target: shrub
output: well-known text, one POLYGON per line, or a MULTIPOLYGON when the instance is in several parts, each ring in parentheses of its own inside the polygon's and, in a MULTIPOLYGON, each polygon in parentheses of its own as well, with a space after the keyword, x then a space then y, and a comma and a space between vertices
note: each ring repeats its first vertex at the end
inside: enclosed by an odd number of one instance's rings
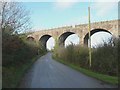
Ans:
POLYGON ((93 71, 100 73, 107 74, 107 75, 111 75, 115 76, 118 75, 118 56, 120 53, 119 51, 118 53, 118 49, 120 52, 120 39, 110 39, 108 43, 104 42, 104 44, 102 45, 97 46, 97 48, 93 48, 92 51, 92 67, 89 67, 89 54, 88 47, 86 47, 78 45, 77 46, 73 45, 73 44, 66 47, 67 48, 61 47, 60 47, 54 51, 55 58, 56 57, 57 57, 61 60, 63 60, 67 62, 83 68, 90 69, 93 71))
POLYGON ((67 48, 61 47, 59 47, 55 52, 54 50, 54 55, 59 58, 66 61, 66 62, 74 64, 79 66, 88 68, 88 48, 86 47, 82 47, 78 45, 79 46, 76 46, 72 44, 66 47, 67 48))
POLYGON ((5 88, 13 88, 17 87, 18 83, 19 84, 22 77, 25 72, 28 68, 26 67, 29 67, 35 60, 33 62, 33 58, 37 56, 38 55, 38 51, 39 49, 39 54, 41 55, 45 53, 45 51, 41 49, 41 47, 36 42, 32 42, 26 41, 26 37, 24 37, 24 34, 22 37, 18 37, 18 35, 10 35, 9 33, 5 33, 5 31, 2 35, 2 87, 5 88))
POLYGON ((92 69, 95 71, 110 75, 117 75, 118 71, 118 61, 117 56, 118 58, 118 51, 117 53, 118 47, 118 42, 117 44, 118 40, 116 39, 112 39, 114 40, 110 40, 107 44, 105 42, 101 48, 101 45, 100 45, 95 49, 94 50, 92 54, 92 69))
POLYGON ((5 66, 13 65, 27 62, 27 61, 36 55, 37 51, 38 48, 34 46, 29 46, 29 45, 24 43, 18 36, 14 35, 11 36, 11 35, 4 33, 3 32, 2 50, 3 54, 2 58, 3 60, 2 65, 5 66))

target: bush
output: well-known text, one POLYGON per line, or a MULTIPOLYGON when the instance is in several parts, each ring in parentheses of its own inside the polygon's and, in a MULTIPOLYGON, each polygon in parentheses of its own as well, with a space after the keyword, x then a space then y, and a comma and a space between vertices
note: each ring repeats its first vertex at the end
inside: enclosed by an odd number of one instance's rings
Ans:
POLYGON ((13 35, 11 37, 11 35, 4 33, 3 32, 2 50, 3 54, 2 58, 3 60, 2 65, 5 66, 13 65, 18 64, 16 65, 23 63, 27 62, 27 61, 36 55, 38 48, 39 47, 31 46, 30 46, 26 44, 22 41, 23 40, 18 37, 19 36, 13 35))
POLYGON ((60 47, 56 50, 54 51, 54 55, 59 58, 66 61, 66 62, 70 63, 83 67, 88 68, 88 48, 86 47, 82 47, 78 45, 79 46, 74 46, 73 44, 66 47, 67 48, 61 47, 60 47))
POLYGON ((35 58, 38 54, 42 55, 46 52, 43 50, 42 51, 40 47, 36 42, 32 42, 26 41, 26 37, 21 36, 23 37, 21 38, 16 35, 11 35, 7 33, 3 33, 2 36, 2 87, 5 88, 13 88, 17 87, 17 86, 21 79, 27 68, 28 67, 33 63, 33 58, 35 58), (39 49, 39 53, 38 51, 39 49))
POLYGON ((93 48, 92 51, 92 67, 89 67, 89 54, 88 47, 80 46, 81 45, 74 46, 73 44, 65 48, 61 47, 60 47, 56 50, 54 52, 55 57, 57 57, 61 60, 63 60, 67 62, 83 68, 90 69, 93 71, 100 73, 109 75, 116 76, 118 75, 118 56, 120 53, 119 51, 118 53, 118 49, 120 52, 120 39, 110 39, 108 43, 104 42, 104 44, 103 45, 99 45, 97 48, 93 48))
POLYGON ((108 44, 104 43, 102 47, 101 46, 100 44, 96 49, 95 48, 92 54, 92 69, 97 72, 99 72, 110 75, 115 75, 115 77, 118 73, 118 51, 117 53, 118 47, 118 40, 116 39, 112 39, 114 40, 110 40, 108 44))

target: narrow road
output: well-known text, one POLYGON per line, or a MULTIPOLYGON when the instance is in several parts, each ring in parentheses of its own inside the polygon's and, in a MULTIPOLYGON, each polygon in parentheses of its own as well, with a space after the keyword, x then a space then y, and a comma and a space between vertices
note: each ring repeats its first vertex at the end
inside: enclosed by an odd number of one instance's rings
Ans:
POLYGON ((43 56, 36 61, 33 66, 27 73, 24 78, 20 87, 25 88, 114 88, 114 86, 110 85, 107 84, 93 78, 87 76, 79 72, 64 65, 52 59, 52 55, 51 53, 47 53, 47 54, 43 56))

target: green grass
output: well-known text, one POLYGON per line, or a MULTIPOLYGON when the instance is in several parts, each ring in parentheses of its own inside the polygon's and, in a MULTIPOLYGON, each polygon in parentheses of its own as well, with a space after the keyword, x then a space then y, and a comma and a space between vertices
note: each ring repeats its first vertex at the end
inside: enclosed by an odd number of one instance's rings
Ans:
POLYGON ((57 57, 53 56, 53 58, 57 61, 58 61, 63 64, 67 65, 72 68, 80 72, 81 72, 86 75, 97 79, 110 84, 114 85, 118 85, 118 77, 110 76, 102 74, 97 73, 83 68, 81 68, 70 63, 66 62, 63 60, 59 60, 57 57))
POLYGON ((4 67, 2 68, 4 73, 5 73, 3 76, 3 81, 2 79, 3 87, 4 88, 10 88, 8 87, 12 88, 16 88, 20 86, 19 85, 23 77, 26 72, 32 65, 37 59, 37 58, 41 57, 39 55, 35 57, 31 60, 30 61, 30 62, 23 64, 22 65, 18 67, 16 66, 17 67, 11 66, 8 68, 4 67))

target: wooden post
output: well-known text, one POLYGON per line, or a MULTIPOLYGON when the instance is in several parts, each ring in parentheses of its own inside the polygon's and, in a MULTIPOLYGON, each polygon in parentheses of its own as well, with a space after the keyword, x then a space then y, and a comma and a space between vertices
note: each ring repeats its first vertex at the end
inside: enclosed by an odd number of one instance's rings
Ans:
POLYGON ((89 22, 88 26, 89 38, 89 64, 91 68, 91 40, 90 35, 91 37, 90 32, 91 28, 90 17, 90 7, 88 7, 88 24, 89 22))

